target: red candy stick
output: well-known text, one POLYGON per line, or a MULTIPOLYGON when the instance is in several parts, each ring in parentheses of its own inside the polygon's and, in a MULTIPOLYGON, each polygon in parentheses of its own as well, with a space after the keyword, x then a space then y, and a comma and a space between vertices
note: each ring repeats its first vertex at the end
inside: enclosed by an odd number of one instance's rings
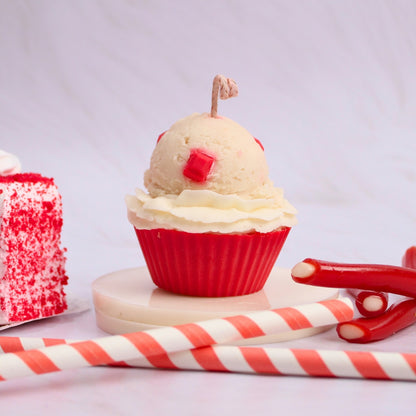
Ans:
POLYGON ((365 317, 370 318, 380 315, 385 312, 388 306, 388 294, 384 292, 377 292, 368 290, 354 289, 351 288, 346 291, 355 299, 355 304, 359 313, 365 317))
POLYGON ((416 322, 416 299, 408 299, 400 302, 393 305, 382 315, 372 318, 361 318, 343 323, 337 325, 337 332, 340 338, 352 343, 368 343, 384 339, 409 326, 416 322))
POLYGON ((409 268, 416 269, 416 246, 411 246, 413 247, 408 248, 404 255, 402 259, 402 266, 405 267, 409 268))
POLYGON ((376 291, 393 293, 410 297, 416 298, 416 270, 395 266, 371 264, 352 264, 336 263, 307 258, 302 262, 297 264, 292 270, 292 279, 297 282, 315 286, 319 286, 341 288, 352 288, 376 291))

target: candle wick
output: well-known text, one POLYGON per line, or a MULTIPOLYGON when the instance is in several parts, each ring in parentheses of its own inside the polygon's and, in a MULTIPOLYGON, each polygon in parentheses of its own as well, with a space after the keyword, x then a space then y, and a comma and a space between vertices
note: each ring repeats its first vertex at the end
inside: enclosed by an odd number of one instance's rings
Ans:
POLYGON ((212 94, 211 113, 211 117, 218 117, 218 96, 224 100, 238 95, 238 89, 237 85, 235 81, 229 78, 227 78, 222 75, 215 75, 213 82, 212 94))

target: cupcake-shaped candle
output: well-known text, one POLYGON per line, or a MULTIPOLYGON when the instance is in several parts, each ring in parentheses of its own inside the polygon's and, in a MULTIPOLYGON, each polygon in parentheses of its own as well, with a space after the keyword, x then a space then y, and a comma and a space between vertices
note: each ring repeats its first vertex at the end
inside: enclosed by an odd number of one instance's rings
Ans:
POLYGON ((126 200, 129 220, 134 227, 151 276, 156 285, 174 293, 197 296, 235 296, 253 293, 263 288, 291 227, 296 223, 296 210, 283 196, 282 189, 274 187, 268 175, 267 163, 261 143, 236 122, 217 114, 218 93, 222 99, 237 95, 238 90, 234 81, 218 75, 214 78, 211 113, 193 114, 178 121, 168 130, 160 135, 151 158, 150 167, 145 173, 144 183, 149 193, 137 189, 135 196, 127 195, 126 200))

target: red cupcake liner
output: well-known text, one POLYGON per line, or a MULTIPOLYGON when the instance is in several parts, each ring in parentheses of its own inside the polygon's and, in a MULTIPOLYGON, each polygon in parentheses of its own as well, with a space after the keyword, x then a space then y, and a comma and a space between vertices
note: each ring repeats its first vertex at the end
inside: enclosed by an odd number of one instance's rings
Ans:
POLYGON ((158 287, 177 294, 206 297, 215 297, 238 296, 254 293, 262 289, 283 246, 291 227, 283 227, 275 231, 268 233, 226 234, 208 233, 189 233, 181 231, 164 229, 155 229, 149 230, 135 229, 147 266, 153 281, 158 287))

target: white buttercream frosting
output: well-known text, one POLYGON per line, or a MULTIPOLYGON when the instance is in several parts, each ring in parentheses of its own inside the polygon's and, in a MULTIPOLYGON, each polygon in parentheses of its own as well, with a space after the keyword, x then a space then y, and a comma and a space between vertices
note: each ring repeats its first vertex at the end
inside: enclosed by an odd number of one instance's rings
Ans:
POLYGON ((283 196, 282 190, 274 187, 275 191, 273 198, 246 199, 234 194, 224 195, 208 190, 184 190, 178 195, 166 195, 153 198, 141 190, 136 190, 136 196, 128 195, 126 199, 129 220, 137 229, 153 229, 157 228, 176 229, 193 233, 209 232, 226 233, 244 233, 254 231, 265 233, 270 232, 284 226, 290 227, 296 224, 296 210, 283 196))
POLYGON ((16 156, 6 152, 2 150, 0 150, 0 176, 5 176, 20 173, 21 169, 21 165, 19 160, 16 156))

